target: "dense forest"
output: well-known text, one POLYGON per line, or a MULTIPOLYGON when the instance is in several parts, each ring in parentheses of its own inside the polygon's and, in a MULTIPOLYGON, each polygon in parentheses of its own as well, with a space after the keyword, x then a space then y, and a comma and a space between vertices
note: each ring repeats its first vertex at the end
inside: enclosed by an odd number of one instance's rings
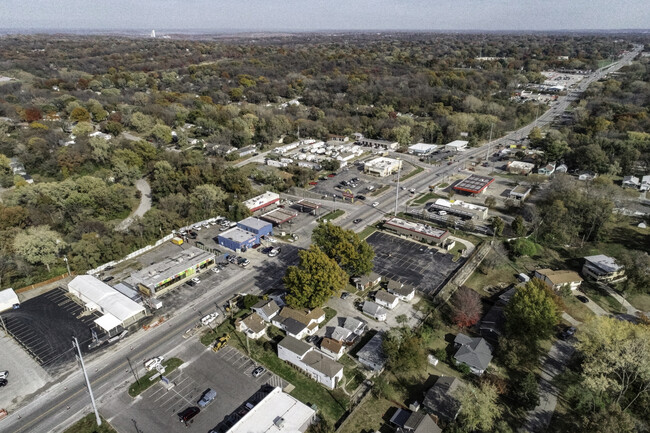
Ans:
MULTIPOLYGON (((189 222, 219 213, 239 219, 248 211, 239 203, 264 188, 280 191, 313 178, 311 170, 295 169, 285 177, 237 169, 202 145, 229 145, 239 148, 256 143, 260 149, 301 137, 325 138, 329 134, 363 133, 367 137, 390 139, 405 145, 420 141, 442 143, 459 138, 460 132, 467 132, 472 145, 501 134, 532 121, 538 109, 535 103, 518 101, 511 95, 528 84, 544 81, 540 72, 548 68, 593 69, 639 40, 622 42, 609 37, 586 35, 456 35, 400 34, 327 36, 318 34, 258 39, 192 40, 131 39, 115 37, 7 36, 0 39, 0 75, 12 79, 0 81, 0 187, 5 188, 0 205, 0 285, 18 286, 61 273, 65 268, 62 258, 66 254, 74 271, 83 271, 130 252, 189 222), (125 231, 114 230, 117 224, 130 213, 140 198, 133 182, 144 177, 151 184, 154 207, 125 231), (11 171, 10 158, 18 159, 35 182, 31 185, 11 171), (96 136, 100 131, 114 138, 96 136)), ((595 85, 575 109, 575 125, 535 138, 551 157, 578 167, 617 175, 647 160, 648 63, 635 65, 616 79, 595 85)))

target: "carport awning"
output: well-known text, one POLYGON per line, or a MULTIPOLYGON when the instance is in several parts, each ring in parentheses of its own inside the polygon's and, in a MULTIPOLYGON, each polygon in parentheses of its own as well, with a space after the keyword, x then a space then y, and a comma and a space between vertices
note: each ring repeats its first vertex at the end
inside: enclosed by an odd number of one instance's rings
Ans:
POLYGON ((119 319, 114 316, 110 314, 105 314, 99 318, 94 321, 97 325, 106 331, 107 333, 116 328, 122 325, 122 323, 119 319))

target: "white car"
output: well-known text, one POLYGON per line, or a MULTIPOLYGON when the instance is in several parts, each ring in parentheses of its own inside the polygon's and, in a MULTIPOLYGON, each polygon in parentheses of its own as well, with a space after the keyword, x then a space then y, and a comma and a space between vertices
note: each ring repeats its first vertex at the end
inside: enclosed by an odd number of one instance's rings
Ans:
POLYGON ((160 356, 156 357, 155 357, 148 360, 144 363, 144 366, 147 371, 150 371, 155 369, 157 365, 161 364, 164 359, 164 357, 160 356))
POLYGON ((379 202, 373 202, 372 205, 372 207, 376 207, 379 206, 379 202))
POLYGON ((220 270, 218 267, 215 267, 211 269, 213 273, 217 274, 218 272, 219 274, 220 270))
POLYGON ((202 317, 201 322, 204 326, 207 326, 208 325, 217 319, 219 315, 219 313, 215 312, 202 317))
POLYGON ((268 256, 270 257, 274 257, 278 255, 281 251, 280 248, 274 248, 269 252, 268 256))
POLYGON ((271 237, 267 237, 267 240, 271 242, 271 243, 275 243, 278 241, 275 238, 271 237))
POLYGON ((194 277, 190 280, 196 284, 198 284, 202 281, 197 277, 194 277))
POLYGON ((0 371, 0 379, 7 379, 9 372, 7 371, 0 371))

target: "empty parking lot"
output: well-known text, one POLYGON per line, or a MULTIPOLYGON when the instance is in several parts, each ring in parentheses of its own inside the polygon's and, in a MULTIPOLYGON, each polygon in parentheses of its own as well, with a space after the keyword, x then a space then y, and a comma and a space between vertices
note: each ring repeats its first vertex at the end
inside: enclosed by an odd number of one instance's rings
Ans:
POLYGON ((380 232, 375 232, 366 240, 375 249, 374 271, 383 277, 392 279, 410 285, 427 294, 434 295, 437 291, 452 274, 463 263, 464 259, 453 262, 453 256, 445 252, 441 252, 436 248, 396 236, 380 232))

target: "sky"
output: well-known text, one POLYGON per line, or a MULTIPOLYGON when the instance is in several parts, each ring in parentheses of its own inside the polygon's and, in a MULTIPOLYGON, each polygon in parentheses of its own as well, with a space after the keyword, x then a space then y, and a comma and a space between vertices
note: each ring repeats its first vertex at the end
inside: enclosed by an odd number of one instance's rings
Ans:
POLYGON ((284 32, 338 30, 409 30, 428 31, 464 30, 511 31, 650 29, 650 0, 376 0, 110 0, 0 0, 0 29, 13 30, 41 29, 48 30, 84 29, 95 31, 153 29, 162 34, 167 30, 206 31, 277 31, 284 32))

